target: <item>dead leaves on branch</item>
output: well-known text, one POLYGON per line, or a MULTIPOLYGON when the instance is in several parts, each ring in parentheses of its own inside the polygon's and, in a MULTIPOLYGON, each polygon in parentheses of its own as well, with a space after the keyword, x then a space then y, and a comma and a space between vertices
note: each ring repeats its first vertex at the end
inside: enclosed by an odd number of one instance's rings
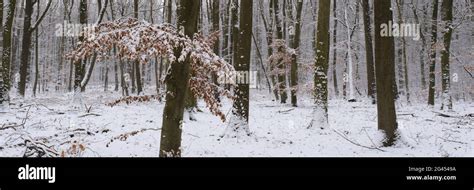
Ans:
MULTIPOLYGON (((106 22, 85 29, 89 31, 83 41, 74 51, 66 55, 67 58, 77 61, 91 56, 96 53, 99 59, 105 59, 109 58, 108 54, 112 51, 114 44, 118 49, 119 57, 131 60, 138 60, 142 63, 145 63, 156 56, 161 56, 168 59, 173 64, 182 64, 189 59, 193 75, 189 81, 190 88, 197 98, 203 98, 211 112, 225 121, 224 113, 220 109, 222 106, 217 98, 210 94, 217 94, 231 98, 230 92, 226 89, 216 85, 211 77, 213 73, 219 77, 223 77, 227 73, 231 73, 236 70, 223 59, 214 53, 213 47, 218 35, 217 31, 208 37, 205 37, 196 33, 192 39, 179 32, 175 27, 169 24, 152 24, 132 18, 126 18, 111 22, 106 22)), ((123 99, 110 103, 110 107, 122 102, 129 103, 136 101, 148 101, 150 97, 126 97, 123 99)))

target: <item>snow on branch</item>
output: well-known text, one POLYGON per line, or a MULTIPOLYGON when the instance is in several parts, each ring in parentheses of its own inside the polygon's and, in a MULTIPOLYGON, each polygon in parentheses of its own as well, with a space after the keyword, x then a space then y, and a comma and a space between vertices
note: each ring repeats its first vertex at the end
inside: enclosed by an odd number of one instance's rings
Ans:
POLYGON ((68 58, 77 61, 89 57, 96 53, 99 60, 109 58, 108 54, 110 53, 114 45, 118 48, 120 57, 125 59, 134 60, 138 60, 142 63, 146 63, 152 58, 156 56, 162 56, 168 59, 174 64, 179 64, 185 61, 189 57, 191 68, 193 75, 189 81, 190 88, 196 96, 204 99, 212 113, 220 117, 225 122, 225 115, 220 109, 222 106, 216 98, 210 95, 215 92, 232 99, 230 92, 220 86, 213 83, 210 73, 214 73, 219 77, 235 71, 233 67, 213 52, 213 48, 215 36, 211 35, 207 38, 197 33, 192 39, 179 32, 175 27, 169 24, 152 24, 132 18, 126 18, 111 22, 107 22, 85 28, 83 33, 84 39, 75 50, 65 56, 68 58))

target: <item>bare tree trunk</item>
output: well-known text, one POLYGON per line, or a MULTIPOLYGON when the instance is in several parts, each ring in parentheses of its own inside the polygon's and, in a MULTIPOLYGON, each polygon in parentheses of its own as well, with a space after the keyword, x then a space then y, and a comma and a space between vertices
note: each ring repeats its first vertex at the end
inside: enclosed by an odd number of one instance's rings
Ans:
MULTIPOLYGON (((426 40, 422 29, 420 29, 420 37, 422 42, 421 45, 420 56, 419 54, 420 62, 420 69, 421 85, 422 89, 425 89, 426 87, 425 68, 425 62, 424 58, 425 54, 426 40)), ((427 28, 420 24, 420 20, 418 16, 416 2, 415 2, 412 0, 411 4, 412 6, 412 10, 414 15, 415 21, 418 25, 419 23, 421 28, 427 28)), ((425 6, 423 6, 424 15, 426 15, 426 10, 427 10, 425 6)))
POLYGON ((25 14, 23 27, 22 46, 21 50, 20 67, 20 80, 18 84, 18 90, 20 95, 24 97, 25 96, 27 77, 29 74, 28 70, 29 66, 30 56, 31 53, 30 50, 32 39, 32 35, 39 25, 45 16, 49 9, 51 4, 52 0, 50 0, 47 5, 45 10, 43 14, 38 18, 36 22, 32 24, 32 19, 33 9, 34 3, 38 3, 40 2, 25 1, 25 14))
MULTIPOLYGON (((240 8, 240 21, 238 35, 237 48, 234 57, 235 64, 234 66, 236 71, 240 74, 249 73, 250 71, 251 48, 252 36, 252 26, 253 0, 242 0, 240 8)), ((248 123, 249 115, 249 83, 246 81, 241 81, 236 84, 235 92, 236 98, 233 105, 233 115, 239 120, 244 123, 238 123, 233 126, 234 131, 243 130, 248 133, 250 132, 248 123)))
MULTIPOLYGON (((140 64, 139 60, 135 60, 133 64, 134 65, 135 77, 137 93, 139 95, 141 94, 143 90, 142 89, 142 82, 141 73, 140 64)), ((138 19, 139 17, 139 13, 138 15, 139 9, 139 0, 134 0, 134 18, 138 19)))
MULTIPOLYGON (((297 98, 298 78, 298 64, 297 55, 296 53, 292 55, 291 76, 291 100, 292 106, 296 107, 297 105, 297 98)), ((303 4, 303 1, 298 1, 297 4, 296 13, 297 13, 294 27, 295 33, 294 31, 294 36, 292 44, 293 45, 292 49, 299 49, 300 44, 301 30, 301 20, 303 4)))
POLYGON ((428 105, 434 106, 434 102, 435 84, 435 74, 436 58, 436 54, 437 34, 437 27, 438 7, 438 0, 433 0, 433 6, 432 21, 431 25, 432 29, 431 34, 431 40, 430 57, 429 78, 429 90, 428 101, 428 105))
MULTIPOLYGON (((38 34, 38 30, 36 30, 35 33, 35 75, 33 89, 33 97, 36 97, 36 92, 38 83, 39 75, 39 44, 38 40, 39 40, 38 34)), ((39 19, 40 13, 40 1, 38 0, 37 7, 37 14, 36 18, 39 19)), ((62 62, 62 54, 63 56, 62 52, 60 55, 61 62, 62 62)), ((59 65, 58 68, 60 67, 59 65)), ((63 63, 59 63, 61 64, 63 63)))
POLYGON ((337 16, 337 1, 335 0, 333 0, 333 18, 334 22, 333 34, 333 81, 335 96, 338 97, 339 95, 339 91, 337 77, 337 29, 338 25, 337 16))
MULTIPOLYGON (((81 88, 81 84, 83 77, 84 79, 84 75, 85 63, 84 65, 85 60, 79 60, 74 63, 75 64, 74 71, 75 75, 74 80, 74 91, 77 92, 82 91, 81 88)), ((80 0, 79 9, 79 20, 81 24, 87 24, 88 20, 88 16, 87 11, 88 9, 87 0, 80 0)), ((84 39, 84 36, 79 36, 79 40, 81 43, 84 39)))
MULTIPOLYGON (((410 104, 410 92, 409 87, 408 68, 407 61, 406 46, 406 42, 404 37, 401 37, 402 46, 401 49, 402 52, 401 52, 403 64, 404 76, 404 83, 407 101, 408 104, 410 104)), ((403 16, 403 5, 401 1, 402 0, 396 0, 398 15, 399 24, 400 23, 404 23, 403 16)))
MULTIPOLYGON (((273 48, 272 50, 271 45, 273 42, 273 18, 272 20, 273 10, 272 5, 273 1, 270 1, 269 11, 270 15, 269 19, 269 23, 267 23, 267 22, 264 15, 263 6, 263 2, 261 1, 259 1, 260 5, 260 12, 263 22, 266 33, 267 45, 268 47, 267 52, 268 56, 271 56, 273 53, 273 48)), ((278 91, 276 87, 276 81, 274 76, 273 75, 269 78, 271 78, 271 82, 273 86, 273 92, 276 100, 279 100, 279 96, 278 91)), ((269 65, 269 70, 271 71, 273 70, 273 66, 271 65, 269 65)))
POLYGON ((7 13, 6 20, 2 33, 3 35, 2 64, 0 67, 0 105, 4 104, 9 102, 9 91, 11 82, 10 81, 10 67, 12 47, 12 34, 14 15, 15 17, 16 0, 10 0, 7 13))
MULTIPOLYGON (((280 103, 285 104, 287 99, 286 78, 286 65, 284 64, 278 64, 278 68, 279 72, 278 77, 278 88, 277 88, 280 92, 280 103)), ((277 39, 284 39, 283 36, 282 22, 280 18, 280 13, 279 4, 278 0, 271 0, 273 1, 272 6, 273 4, 273 13, 274 13, 276 29, 277 39)))
POLYGON ((452 25, 453 17, 453 0, 443 0, 441 7, 441 19, 444 24, 443 37, 443 43, 444 47, 441 51, 441 60, 442 82, 442 104, 441 109, 452 110, 452 98, 450 94, 450 77, 451 79, 450 70, 450 54, 451 40, 453 29, 452 25))
POLYGON ((317 27, 316 40, 316 55, 315 59, 314 82, 314 89, 315 103, 314 114, 324 118, 317 118, 327 123, 328 121, 328 99, 327 80, 328 64, 329 60, 330 32, 329 24, 330 20, 330 0, 319 0, 318 13, 317 27))
POLYGON ((364 30, 365 39, 366 57, 367 79, 368 95, 372 100, 373 103, 375 103, 375 69, 373 53, 372 36, 371 13, 369 2, 369 0, 362 0, 363 15, 364 19, 363 18, 364 30))
MULTIPOLYGON (((394 40, 392 36, 382 36, 381 31, 381 27, 375 27, 375 69, 376 79, 378 124, 378 128, 384 131, 386 136, 384 143, 385 146, 390 146, 394 143, 396 136, 395 132, 397 128, 395 105, 395 99, 393 91, 393 84, 395 75, 394 66, 394 60, 395 56, 394 47, 394 40)), ((393 18, 391 10, 391 1, 387 0, 374 0, 375 20, 375 26, 387 25, 389 21, 393 21, 393 18)))

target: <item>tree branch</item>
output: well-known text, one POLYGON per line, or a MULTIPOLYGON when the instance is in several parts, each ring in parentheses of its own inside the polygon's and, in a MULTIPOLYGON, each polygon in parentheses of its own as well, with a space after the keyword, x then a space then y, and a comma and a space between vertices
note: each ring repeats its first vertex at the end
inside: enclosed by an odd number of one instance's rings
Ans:
POLYGON ((45 18, 46 14, 48 11, 51 5, 52 1, 53 0, 49 0, 49 1, 45 10, 41 16, 36 22, 33 26, 34 27, 30 28, 30 32, 32 32, 37 29, 37 28, 44 18, 45 18))

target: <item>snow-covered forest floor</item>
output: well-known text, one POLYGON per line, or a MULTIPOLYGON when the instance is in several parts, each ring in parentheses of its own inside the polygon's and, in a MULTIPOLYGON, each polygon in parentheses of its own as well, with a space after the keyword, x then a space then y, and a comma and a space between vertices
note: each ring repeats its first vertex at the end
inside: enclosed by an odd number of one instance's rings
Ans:
MULTIPOLYGON (((377 129, 376 107, 368 101, 349 103, 343 100, 331 100, 329 107, 329 125, 323 128, 316 125, 308 129, 312 116, 312 104, 310 98, 299 101, 300 106, 296 108, 271 101, 268 92, 253 90, 251 94, 250 113, 250 128, 252 135, 233 138, 225 135, 227 123, 223 123, 215 116, 210 113, 203 102, 198 103, 202 111, 195 114, 197 121, 190 121, 187 116, 184 124, 182 148, 184 157, 255 157, 268 156, 283 157, 287 156, 294 157, 308 156, 313 157, 421 157, 455 157, 474 156, 474 104, 456 102, 452 112, 444 112, 429 107, 422 103, 409 105, 397 103, 397 116, 400 137, 392 148, 382 147, 381 141, 384 136, 377 129)), ((164 104, 154 100, 147 102, 136 102, 129 105, 123 103, 113 107, 105 105, 121 97, 115 92, 104 92, 100 88, 90 89, 82 95, 82 103, 76 98, 73 102, 72 93, 53 93, 23 100, 14 98, 10 107, 6 110, 0 110, 0 157, 20 157, 25 155, 36 156, 40 151, 52 156, 81 157, 157 157, 159 153, 161 121, 164 104)), ((224 102, 224 113, 230 113, 230 102, 224 102)))

